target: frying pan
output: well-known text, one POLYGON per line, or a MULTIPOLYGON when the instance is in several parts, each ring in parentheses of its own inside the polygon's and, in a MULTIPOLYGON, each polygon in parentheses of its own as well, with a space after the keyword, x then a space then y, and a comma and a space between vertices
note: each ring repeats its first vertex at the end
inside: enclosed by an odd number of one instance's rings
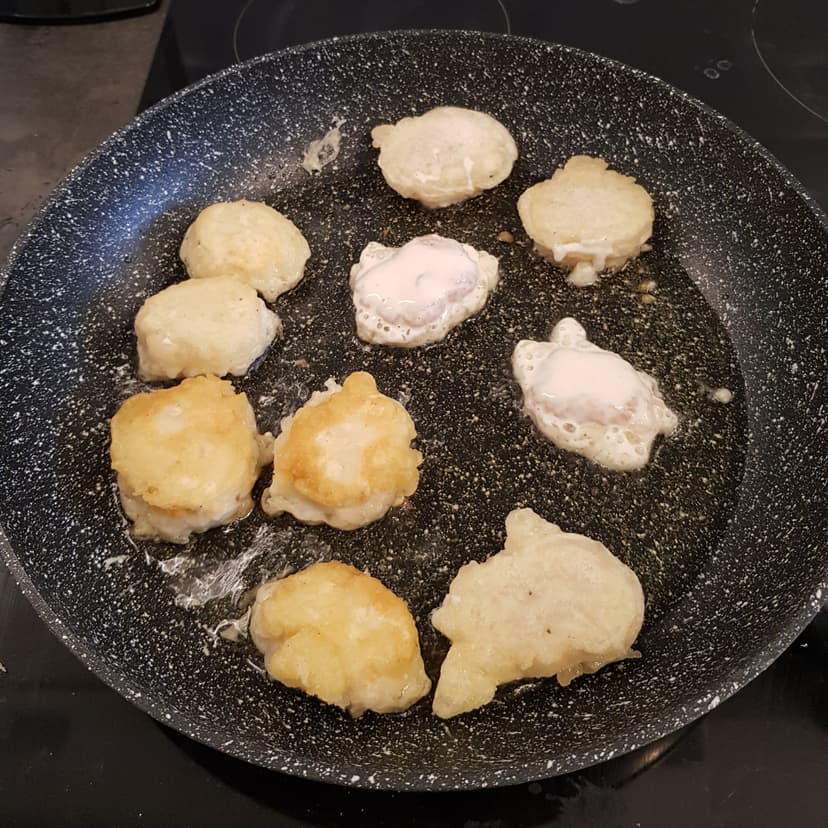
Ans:
POLYGON ((334 40, 280 52, 228 69, 160 103, 92 153, 58 188, 10 256, 0 314, 2 553, 20 585, 51 629, 101 678, 158 720, 223 751, 290 774, 352 785, 396 789, 457 789, 519 782, 570 771, 641 746, 704 714, 760 672, 787 646, 819 608, 828 575, 824 545, 825 431, 826 219, 797 183, 770 155, 721 116, 648 75, 583 52, 521 38, 438 31, 379 34, 334 40), (406 402, 426 458, 419 490, 406 507, 355 533, 303 526, 286 516, 268 522, 258 509, 240 524, 201 535, 186 548, 131 542, 117 505, 107 459, 108 419, 123 399, 137 390, 132 320, 144 297, 184 277, 176 252, 185 228, 207 203, 244 197, 263 200, 290 215, 308 237, 313 253, 303 283, 277 303, 286 334, 237 387, 249 394, 262 429, 273 429, 329 377, 369 369, 383 391, 406 402), (355 719, 263 677, 248 641, 226 641, 214 633, 221 620, 241 615, 245 590, 282 570, 333 557, 364 567, 408 601, 419 625, 427 670, 435 679, 447 644, 428 623, 460 564, 500 550, 505 515, 524 504, 565 528, 598 538, 638 573, 647 596, 647 616, 638 644, 643 656, 558 688, 552 680, 502 688, 493 704, 443 723, 422 703, 403 715, 355 719), (639 474, 614 474, 542 441, 524 415, 509 369, 510 351, 520 338, 544 338, 565 314, 579 319, 594 340, 656 376, 681 425, 639 474), (484 311, 434 347, 404 351, 369 347, 356 340, 346 275, 369 240, 395 244, 435 230, 501 256, 502 282, 484 311), (615 168, 635 175, 653 196, 657 217, 651 253, 592 289, 576 289, 533 254, 515 213, 517 195, 575 153, 601 155, 615 168), (433 213, 400 198, 383 183, 368 136, 371 127, 444 103, 490 111, 514 133, 521 156, 505 184, 459 207, 433 213), (304 146, 325 132, 335 117, 344 119, 342 153, 317 176, 299 166, 304 146), (654 278, 655 303, 644 305, 636 287, 654 278), (729 405, 710 398, 719 386, 734 392, 729 405), (502 229, 514 233, 513 245, 496 241, 502 229))

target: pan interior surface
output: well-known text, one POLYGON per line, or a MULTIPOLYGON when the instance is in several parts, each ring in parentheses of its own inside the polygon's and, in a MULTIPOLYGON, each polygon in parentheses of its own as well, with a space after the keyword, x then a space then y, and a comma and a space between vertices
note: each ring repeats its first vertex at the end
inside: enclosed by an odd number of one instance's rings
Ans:
POLYGON ((2 520, 10 566, 50 625, 98 674, 161 721, 227 752, 288 773, 347 784, 403 789, 447 789, 513 783, 572 770, 640 746, 696 718, 739 688, 779 654, 818 606, 826 576, 820 496, 825 484, 820 356, 811 345, 825 336, 827 241, 823 219, 782 169, 732 125, 658 81, 606 60, 541 42, 469 33, 431 32, 361 36, 276 54, 230 69, 160 104, 102 147, 60 187, 10 261, 0 314, 2 520), (177 250, 187 226, 208 203, 240 198, 265 201, 290 217, 307 237, 313 254, 300 285, 276 303, 286 333, 237 388, 248 393, 262 430, 273 430, 329 378, 367 369, 383 392, 404 402, 418 429, 417 446, 425 456, 419 489, 407 504, 374 525, 349 533, 255 513, 239 524, 200 535, 185 548, 129 540, 108 465, 108 421, 121 401, 138 390, 132 321, 145 297, 184 277, 177 250), (241 616, 245 590, 280 572, 332 557, 366 569, 408 601, 419 626, 427 672, 436 681, 446 644, 428 622, 460 564, 501 550, 507 512, 526 505, 564 529, 598 538, 638 573, 648 600, 639 660, 617 664, 560 689, 552 680, 502 688, 491 706, 445 723, 432 716, 427 699, 403 715, 355 719, 262 677, 253 647, 217 636, 219 622, 241 616), (544 339, 563 316, 575 316, 592 340, 654 376, 681 424, 640 473, 616 474, 547 444, 524 415, 509 363, 519 339, 544 339), (369 240, 395 245, 433 231, 500 256, 501 282, 484 310, 435 346, 401 351, 358 341, 346 275, 369 240), (533 252, 515 211, 518 195, 578 152, 601 156, 615 169, 635 176, 653 197, 657 217, 651 251, 591 289, 575 288, 533 252), (521 153, 509 180, 461 206, 433 212, 400 198, 383 182, 370 141, 370 128, 445 103, 488 111, 510 129, 521 153), (300 167, 303 148, 337 120, 343 118, 341 154, 317 176, 300 167), (654 279, 653 303, 642 303, 639 284, 654 279), (729 388, 734 400, 724 405, 710 396, 714 388, 729 388), (503 229, 515 235, 511 245, 496 240, 503 229))

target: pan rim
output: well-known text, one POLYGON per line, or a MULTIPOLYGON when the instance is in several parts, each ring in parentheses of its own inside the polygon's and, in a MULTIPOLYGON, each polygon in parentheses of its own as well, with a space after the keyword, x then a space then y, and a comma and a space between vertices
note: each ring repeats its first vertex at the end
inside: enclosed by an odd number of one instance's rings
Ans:
POLYGON ((362 41, 416 38, 425 36, 470 37, 521 43, 581 57, 638 77, 711 116, 767 160, 803 201, 828 234, 828 209, 824 209, 805 187, 775 155, 743 128, 699 99, 656 76, 618 60, 580 48, 528 36, 463 29, 397 29, 385 31, 362 33, 320 39, 274 51, 231 65, 217 72, 212 73, 164 98, 138 114, 88 153, 62 177, 13 243, 0 270, 0 302, 3 296, 10 271, 22 248, 36 230, 51 205, 55 195, 78 177, 100 156, 126 134, 139 127, 161 110, 178 100, 193 93, 219 79, 240 73, 248 67, 267 62, 281 55, 297 54, 337 44, 362 41))
MULTIPOLYGON (((162 712, 163 705, 98 655, 88 643, 71 630, 38 591, 16 555, 4 531, 0 525, 0 555, 22 591, 51 632, 95 675, 152 718, 203 744, 245 760, 300 777, 355 787, 401 791, 460 790, 517 784, 573 771, 629 752, 679 729, 725 700, 767 668, 784 651, 815 616, 828 589, 828 562, 815 587, 797 610, 774 622, 778 632, 771 645, 753 653, 746 666, 737 670, 707 695, 671 715, 667 710, 650 722, 646 735, 640 731, 627 742, 610 747, 597 756, 594 750, 583 750, 554 761, 543 757, 532 763, 524 763, 516 772, 464 771, 432 778, 398 770, 346 778, 340 765, 335 767, 317 759, 303 770, 291 763, 287 768, 275 753, 256 761, 222 744, 225 734, 217 728, 208 734, 195 726, 189 715, 162 712)), ((416 40, 425 37, 506 41, 567 55, 634 76, 706 114, 770 164, 828 233, 828 215, 792 173, 767 149, 737 125, 696 98, 646 72, 591 52, 530 37, 463 30, 425 29, 366 33, 323 39, 258 56, 208 76, 155 104, 110 136, 72 168, 50 194, 13 245, 0 272, 0 303, 17 260, 51 209, 55 199, 125 135, 137 129, 174 102, 222 78, 243 73, 248 67, 277 60, 281 57, 355 42, 416 40)))

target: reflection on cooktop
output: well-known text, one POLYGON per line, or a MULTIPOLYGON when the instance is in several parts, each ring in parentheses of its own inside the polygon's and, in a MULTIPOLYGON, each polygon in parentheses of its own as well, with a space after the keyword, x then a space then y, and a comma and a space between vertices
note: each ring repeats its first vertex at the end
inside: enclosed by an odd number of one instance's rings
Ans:
POLYGON ((554 823, 599 826, 617 825, 618 797, 624 788, 646 770, 662 766, 668 775, 671 763, 678 767, 690 762, 702 761, 705 754, 704 732, 699 728, 691 725, 631 753, 572 774, 521 785, 474 791, 445 792, 438 795, 422 795, 350 788, 335 788, 335 795, 320 795, 320 783, 278 775, 275 781, 273 772, 221 754, 158 724, 171 742, 215 778, 267 808, 299 824, 311 826, 351 825, 375 828, 442 828, 447 825, 462 825, 466 828, 503 828, 518 824, 524 828, 540 828, 554 823), (681 758, 672 749, 680 744, 681 758))
POLYGON ((374 30, 442 28, 447 29, 468 29, 504 33, 512 31, 507 10, 502 0, 478 0, 473 4, 447 2, 443 0, 419 0, 397 3, 386 0, 291 0, 276 4, 269 0, 248 0, 237 18, 233 33, 233 46, 236 59, 243 60, 287 46, 333 36, 339 36, 374 30))
POLYGON ((782 89, 811 114, 828 122, 828 12, 825 0, 757 0, 753 9, 752 38, 754 47, 765 69, 782 89))

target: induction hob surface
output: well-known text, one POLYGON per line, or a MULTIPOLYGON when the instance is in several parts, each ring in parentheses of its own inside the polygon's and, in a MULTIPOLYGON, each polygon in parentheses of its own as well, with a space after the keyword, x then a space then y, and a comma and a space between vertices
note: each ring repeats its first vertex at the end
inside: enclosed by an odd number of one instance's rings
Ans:
MULTIPOLYGON (((0 823, 19 825, 356 825, 489 827, 559 825, 824 825, 828 759, 828 617, 824 611, 769 670, 698 723, 634 753, 566 777, 497 790, 450 794, 397 794, 343 789, 277 775, 215 752, 162 727, 103 685, 51 636, 2 569, 0 579, 0 716, 4 750, 0 755, 0 823)), ((828 17, 819 0, 678 0, 669 4, 652 0, 479 0, 475 3, 422 0, 395 4, 371 0, 236 0, 207 4, 197 0, 174 0, 144 93, 142 107, 237 60, 298 43, 361 31, 400 28, 470 28, 540 37, 606 55, 659 76, 727 115, 777 155, 823 206, 828 206, 828 17)))
POLYGON ((828 204, 828 174, 824 162, 828 139, 828 15, 822 0, 675 0, 669 3, 648 0, 484 0, 453 2, 442 0, 409 0, 394 4, 379 0, 230 0, 207 8, 196 0, 175 0, 143 98, 144 108, 181 87, 234 62, 300 43, 359 32, 400 28, 466 28, 536 37, 588 50, 627 63, 659 77, 698 98, 734 121, 779 157, 823 205, 828 204))

